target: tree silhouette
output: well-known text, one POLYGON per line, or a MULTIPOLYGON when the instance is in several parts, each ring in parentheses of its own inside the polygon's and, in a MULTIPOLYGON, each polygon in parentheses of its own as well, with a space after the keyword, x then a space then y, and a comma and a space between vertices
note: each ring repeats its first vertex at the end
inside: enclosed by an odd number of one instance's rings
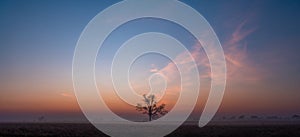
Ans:
POLYGON ((165 114, 169 111, 165 110, 165 106, 167 106, 165 104, 157 105, 157 104, 156 100, 155 95, 148 95, 150 96, 143 95, 144 99, 143 98, 144 103, 143 104, 139 104, 139 102, 136 107, 136 110, 142 112, 142 114, 147 114, 149 118, 149 121, 152 121, 153 118, 157 118, 157 117, 165 115, 165 114))

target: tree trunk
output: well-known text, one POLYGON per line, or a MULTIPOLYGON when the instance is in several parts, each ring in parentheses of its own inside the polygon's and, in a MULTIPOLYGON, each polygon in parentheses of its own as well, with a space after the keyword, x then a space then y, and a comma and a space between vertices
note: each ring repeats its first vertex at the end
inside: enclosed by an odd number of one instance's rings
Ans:
POLYGON ((150 106, 148 112, 149 117, 149 121, 152 121, 152 106, 150 106))
POLYGON ((149 114, 149 121, 152 121, 152 116, 153 115, 149 114))

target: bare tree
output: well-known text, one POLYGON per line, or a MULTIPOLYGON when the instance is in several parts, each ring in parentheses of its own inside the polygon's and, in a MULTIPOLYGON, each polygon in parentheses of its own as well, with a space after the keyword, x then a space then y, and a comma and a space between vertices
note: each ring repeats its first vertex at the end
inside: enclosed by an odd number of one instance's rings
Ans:
POLYGON ((142 114, 147 114, 149 118, 149 121, 152 121, 153 118, 157 118, 157 117, 165 115, 165 114, 169 111, 165 110, 165 106, 167 106, 165 104, 157 105, 157 104, 156 100, 155 95, 148 95, 150 96, 143 95, 144 99, 143 98, 144 103, 142 104, 137 104, 136 109, 138 111, 142 112, 142 114))

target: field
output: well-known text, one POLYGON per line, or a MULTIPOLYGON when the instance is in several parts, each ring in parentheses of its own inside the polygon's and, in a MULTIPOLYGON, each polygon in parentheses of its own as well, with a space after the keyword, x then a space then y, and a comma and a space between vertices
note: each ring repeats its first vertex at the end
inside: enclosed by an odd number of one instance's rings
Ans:
MULTIPOLYGON (((175 131, 166 137, 298 137, 300 134, 300 125, 260 125, 258 126, 252 125, 243 126, 239 125, 229 125, 225 126, 219 125, 213 125, 207 126, 203 128, 198 128, 197 126, 189 125, 183 125, 175 131)), ((0 137, 108 137, 96 129, 93 125, 89 124, 69 124, 39 123, 28 124, 22 123, 23 124, 11 123, 2 123, 0 126, 0 137)))

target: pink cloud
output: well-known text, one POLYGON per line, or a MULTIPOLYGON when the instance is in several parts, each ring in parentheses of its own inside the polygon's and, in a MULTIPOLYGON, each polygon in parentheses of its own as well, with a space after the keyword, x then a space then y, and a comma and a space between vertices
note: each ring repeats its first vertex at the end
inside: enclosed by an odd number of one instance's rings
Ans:
POLYGON ((245 29, 245 27, 247 24, 248 20, 245 20, 239 24, 233 33, 229 40, 227 40, 223 46, 224 47, 225 57, 227 62, 227 66, 228 72, 227 70, 228 79, 235 80, 243 80, 250 81, 257 80, 261 79, 261 75, 259 73, 259 68, 256 67, 254 62, 250 59, 247 51, 247 47, 248 45, 245 40, 247 36, 251 35, 256 29, 257 28, 245 29))
POLYGON ((154 68, 150 69, 151 74, 152 73, 155 73, 159 71, 157 68, 154 68))
POLYGON ((154 73, 155 73, 159 71, 155 64, 151 64, 151 70, 150 68, 149 72, 154 73))
POLYGON ((61 96, 69 98, 73 98, 75 96, 72 94, 67 92, 64 92, 60 93, 61 96))
MULTIPOLYGON (((248 22, 248 20, 244 20, 239 24, 233 32, 231 36, 222 46, 224 50, 227 67, 227 76, 228 80, 232 80, 255 81, 260 80, 261 76, 257 67, 256 69, 255 63, 251 61, 248 55, 247 50, 247 44, 244 40, 255 31, 255 28, 251 29, 244 29, 248 22)), ((209 61, 201 45, 195 44, 190 52, 191 56, 193 57, 196 62, 200 74, 200 78, 211 78, 211 73, 209 61)), ((168 80, 172 80, 180 78, 179 75, 174 75, 174 73, 178 73, 176 65, 172 62, 171 62, 163 68, 158 71, 156 69, 155 71, 164 75, 168 80)), ((188 71, 194 67, 190 64, 193 60, 189 58, 189 54, 187 52, 183 52, 176 57, 175 61, 181 65, 185 66, 185 70, 188 71)))

